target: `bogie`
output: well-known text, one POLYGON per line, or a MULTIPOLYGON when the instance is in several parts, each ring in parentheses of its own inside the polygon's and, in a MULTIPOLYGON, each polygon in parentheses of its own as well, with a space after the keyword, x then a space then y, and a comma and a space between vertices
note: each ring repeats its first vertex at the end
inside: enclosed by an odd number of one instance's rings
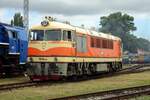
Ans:
POLYGON ((28 75, 30 76, 31 80, 39 81, 40 80, 52 80, 67 79, 65 78, 75 80, 79 77, 86 76, 86 77, 90 75, 94 75, 100 72, 106 71, 107 72, 111 72, 118 71, 120 70, 122 66, 121 67, 121 62, 102 63, 86 63, 82 62, 84 63, 34 63, 30 64, 30 66, 28 70, 28 75))

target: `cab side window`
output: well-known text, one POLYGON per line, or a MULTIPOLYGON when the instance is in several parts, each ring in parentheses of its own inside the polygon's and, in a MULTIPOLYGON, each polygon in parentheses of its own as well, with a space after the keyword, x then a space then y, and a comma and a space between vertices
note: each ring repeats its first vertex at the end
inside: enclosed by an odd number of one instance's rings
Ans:
POLYGON ((17 39, 17 33, 16 32, 12 32, 12 38, 17 39))
POLYGON ((72 41, 73 40, 72 31, 68 30, 63 30, 63 40, 66 41, 72 41))
POLYGON ((19 38, 17 36, 17 32, 13 31, 8 31, 10 37, 14 39, 15 39, 19 38))

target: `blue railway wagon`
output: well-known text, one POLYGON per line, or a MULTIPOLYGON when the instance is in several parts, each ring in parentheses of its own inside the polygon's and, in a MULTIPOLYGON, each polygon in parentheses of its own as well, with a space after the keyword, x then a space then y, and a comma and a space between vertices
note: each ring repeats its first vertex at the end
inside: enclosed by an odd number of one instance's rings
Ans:
POLYGON ((10 74, 16 71, 17 71, 17 68, 18 70, 20 65, 24 65, 26 63, 27 57, 27 51, 28 43, 27 34, 24 29, 24 28, 19 27, 15 27, 7 24, 1 23, 0 24, 0 74, 10 74))
POLYGON ((139 56, 138 61, 140 63, 150 63, 150 55, 141 55, 143 56, 139 56))
POLYGON ((150 63, 150 55, 148 55, 144 57, 144 62, 146 63, 150 63))

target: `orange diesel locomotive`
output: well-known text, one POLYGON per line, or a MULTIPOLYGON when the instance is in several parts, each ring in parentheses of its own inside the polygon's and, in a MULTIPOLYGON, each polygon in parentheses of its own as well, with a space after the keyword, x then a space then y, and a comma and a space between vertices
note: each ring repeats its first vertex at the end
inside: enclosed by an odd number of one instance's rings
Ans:
POLYGON ((30 38, 28 50, 28 64, 29 62, 28 75, 29 75, 31 80, 36 81, 47 80, 51 79, 56 80, 63 78, 70 77, 74 77, 94 74, 102 70, 103 69, 105 69, 111 72, 114 71, 120 70, 122 67, 122 52, 121 39, 112 35, 106 34, 99 32, 89 30, 73 26, 72 25, 54 21, 50 21, 49 19, 45 20, 39 25, 32 27, 30 31, 30 38))

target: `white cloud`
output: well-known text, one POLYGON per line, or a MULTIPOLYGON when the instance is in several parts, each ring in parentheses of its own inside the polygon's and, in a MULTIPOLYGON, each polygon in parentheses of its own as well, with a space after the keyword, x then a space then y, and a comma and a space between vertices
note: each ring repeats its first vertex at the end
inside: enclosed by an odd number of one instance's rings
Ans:
POLYGON ((83 23, 87 29, 88 28, 93 27, 93 26, 97 28, 99 27, 99 23, 100 17, 102 15, 93 15, 89 16, 83 15, 69 16, 67 16, 59 14, 50 14, 46 13, 44 14, 33 12, 31 13, 30 14, 30 20, 29 18, 30 22, 30 27, 33 25, 41 24, 40 23, 43 19, 44 21, 44 17, 47 16, 51 16, 55 18, 56 18, 56 20, 61 22, 68 21, 73 25, 76 26, 81 26, 83 23))
MULTIPOLYGON (((150 13, 149 10, 150 8, 149 3, 150 5, 150 0, 87 0, 51 0, 29 0, 30 2, 30 10, 32 11, 36 11, 42 13, 60 14, 65 15, 71 16, 76 15, 89 15, 102 14, 108 12, 121 11, 131 13, 150 13)), ((23 0, 1 0, 0 7, 3 8, 23 8, 23 0)))
POLYGON ((5 12, 4 9, 0 9, 0 22, 2 20, 5 12))

